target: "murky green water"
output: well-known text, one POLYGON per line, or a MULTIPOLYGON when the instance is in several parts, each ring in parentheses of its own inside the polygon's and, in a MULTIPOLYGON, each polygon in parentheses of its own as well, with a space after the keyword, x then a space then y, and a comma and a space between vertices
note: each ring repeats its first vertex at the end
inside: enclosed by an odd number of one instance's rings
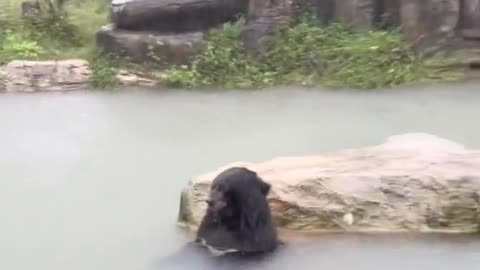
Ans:
MULTIPOLYGON (((378 144, 391 135, 412 132, 429 132, 480 149, 480 89, 478 84, 425 89, 409 89, 379 92, 359 92, 351 91, 323 92, 294 89, 254 92, 231 91, 202 93, 185 91, 161 92, 136 91, 96 92, 56 94, 0 95, 0 270, 133 270, 150 269, 155 260, 173 252, 189 239, 176 231, 175 224, 180 190, 191 176, 206 172, 225 163, 238 160, 258 161, 281 155, 317 154, 323 151, 378 144)), ((294 247, 261 269, 288 270, 292 269, 373 270, 379 269, 466 270, 480 268, 480 241, 471 238, 459 239, 385 238, 325 237, 308 246, 294 247)))

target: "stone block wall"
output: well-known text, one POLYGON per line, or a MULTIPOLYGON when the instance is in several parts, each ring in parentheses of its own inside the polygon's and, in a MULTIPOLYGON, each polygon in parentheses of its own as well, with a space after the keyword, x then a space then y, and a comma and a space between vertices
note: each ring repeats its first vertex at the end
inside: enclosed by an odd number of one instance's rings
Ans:
POLYGON ((403 32, 407 41, 414 47, 424 52, 435 51, 451 44, 455 41, 466 39, 476 39, 480 41, 480 0, 341 0, 316 0, 317 18, 321 24, 327 24, 333 21, 342 21, 350 25, 355 29, 362 31, 387 25, 400 28, 403 32))

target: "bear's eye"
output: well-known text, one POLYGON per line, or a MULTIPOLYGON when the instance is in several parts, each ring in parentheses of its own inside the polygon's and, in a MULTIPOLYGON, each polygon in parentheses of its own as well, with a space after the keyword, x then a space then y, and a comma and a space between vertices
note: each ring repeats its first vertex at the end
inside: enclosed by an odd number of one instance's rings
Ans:
POLYGON ((221 192, 225 191, 224 190, 224 186, 222 185, 216 185, 214 188, 214 190, 221 192))

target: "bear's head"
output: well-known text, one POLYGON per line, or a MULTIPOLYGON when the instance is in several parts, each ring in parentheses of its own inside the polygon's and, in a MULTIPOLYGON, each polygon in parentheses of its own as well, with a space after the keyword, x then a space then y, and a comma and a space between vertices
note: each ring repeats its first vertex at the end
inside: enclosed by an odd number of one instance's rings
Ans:
POLYGON ((232 250, 244 252, 266 252, 275 249, 277 245, 277 233, 272 221, 269 205, 267 199, 271 186, 265 182, 254 172, 248 169, 241 167, 233 167, 222 172, 211 182, 210 191, 207 201, 208 206, 197 233, 197 241, 201 242, 216 249, 225 250, 232 250))

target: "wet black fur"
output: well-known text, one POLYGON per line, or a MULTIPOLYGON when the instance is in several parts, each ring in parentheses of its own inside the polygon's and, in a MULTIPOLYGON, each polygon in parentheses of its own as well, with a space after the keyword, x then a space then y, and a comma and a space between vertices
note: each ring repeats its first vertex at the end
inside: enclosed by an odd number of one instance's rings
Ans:
MULTIPOLYGON (((262 180, 255 172, 242 167, 234 167, 221 172, 212 182, 210 192, 210 201, 216 192, 222 194, 221 199, 225 201, 226 205, 223 209, 219 210, 209 206, 203 219, 198 229, 196 242, 200 243, 203 241, 208 245, 220 249, 234 249, 243 252, 269 252, 275 250, 278 244, 277 233, 272 221, 269 205, 266 198, 270 190, 270 185, 262 180)), ((213 198, 218 200, 218 196, 213 198)))
POLYGON ((277 231, 273 224, 269 206, 266 198, 270 190, 270 185, 262 180, 255 172, 242 167, 234 167, 221 172, 212 182, 209 197, 209 205, 198 229, 195 241, 188 244, 175 256, 169 258, 169 265, 182 269, 190 269, 193 261, 198 261, 198 267, 203 266, 207 269, 239 269, 238 267, 253 262, 258 262, 274 254, 281 242, 277 239, 277 231), (210 252, 209 247, 218 250, 235 250, 221 255, 216 255, 210 252))

